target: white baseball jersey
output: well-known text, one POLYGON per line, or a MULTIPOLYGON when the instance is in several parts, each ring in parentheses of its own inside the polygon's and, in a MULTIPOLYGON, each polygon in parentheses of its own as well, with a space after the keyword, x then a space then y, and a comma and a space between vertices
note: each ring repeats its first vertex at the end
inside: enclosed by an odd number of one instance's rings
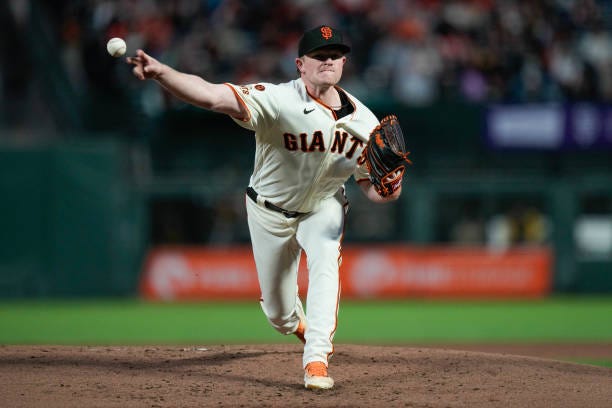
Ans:
POLYGON ((354 107, 354 112, 336 121, 334 111, 310 95, 301 79, 297 79, 290 82, 276 85, 267 83, 243 86, 229 84, 248 111, 249 117, 244 121, 233 118, 240 125, 255 132, 256 144, 254 168, 250 184, 261 196, 280 207, 291 211, 310 212, 321 199, 334 195, 340 186, 352 175, 358 180, 367 178, 367 169, 356 164, 370 133, 379 123, 374 114, 358 100, 345 91, 354 107))

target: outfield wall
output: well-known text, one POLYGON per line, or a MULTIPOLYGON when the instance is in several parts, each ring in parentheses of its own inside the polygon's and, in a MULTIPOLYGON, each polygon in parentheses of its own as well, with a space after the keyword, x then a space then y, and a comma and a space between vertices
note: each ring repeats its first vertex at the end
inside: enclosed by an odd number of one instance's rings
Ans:
POLYGON ((126 167, 129 151, 125 145, 113 140, 80 141, 31 145, 5 145, 0 147, 0 248, 0 297, 18 298, 23 297, 76 297, 129 295, 135 292, 145 241, 145 223, 142 198, 134 187, 126 167))
MULTIPOLYGON (((189 179, 141 178, 134 168, 134 145, 115 140, 99 138, 75 142, 65 141, 43 145, 0 145, 0 292, 0 297, 130 296, 138 294, 141 274, 148 258, 157 247, 151 239, 151 203, 160 198, 181 196, 192 202, 214 203, 220 197, 233 197, 239 202, 244 199, 243 177, 232 180, 228 172, 219 178, 196 176, 189 179)), ((612 197, 612 176, 582 174, 551 178, 540 176, 457 176, 452 178, 410 174, 406 178, 405 194, 386 211, 375 208, 382 215, 377 218, 394 235, 388 244, 399 245, 393 249, 385 249, 383 258, 390 262, 405 265, 395 269, 405 271, 416 265, 425 273, 401 272, 390 277, 384 273, 372 277, 390 281, 389 287, 400 288, 395 292, 383 288, 381 293, 403 296, 464 293, 500 295, 510 293, 493 284, 486 291, 473 277, 461 286, 429 288, 398 285, 397 279, 415 280, 415 276, 436 277, 435 264, 453 249, 439 248, 434 231, 446 227, 439 215, 453 206, 448 204, 456 197, 480 200, 486 204, 508 195, 531 195, 539 197, 552 225, 551 234, 546 245, 535 246, 539 256, 548 259, 546 267, 535 267, 533 277, 538 283, 521 289, 527 295, 542 295, 553 292, 612 292, 612 256, 584 256, 578 251, 574 228, 584 195, 612 197), (426 255, 433 244, 438 248, 426 255)), ((355 276, 363 251, 353 249, 352 244, 367 247, 384 243, 363 237, 351 243, 357 232, 370 232, 378 225, 364 224, 367 216, 373 214, 372 207, 355 205, 348 216, 358 224, 348 226, 345 262, 349 275, 355 276)), ((471 263, 461 264, 455 257, 445 279, 461 281, 461 274, 470 275, 471 263)), ((362 289, 350 279, 344 282, 346 292, 376 297, 380 292, 362 289)), ((511 246, 511 251, 494 255, 507 263, 520 258, 511 246)), ((515 274, 506 267, 490 274, 500 281, 515 274)), ((473 259, 489 259, 490 254, 477 248, 470 250, 473 259)), ((233 214, 233 225, 246 226, 246 218, 233 214)), ((200 245, 199 251, 207 252, 206 247, 220 245, 212 242, 200 245)), ((190 220, 195 229, 201 229, 200 220, 190 220)), ((248 256, 242 251, 239 259, 248 262, 248 256)), ((228 244, 248 245, 248 240, 228 244)), ((370 265, 375 257, 368 251, 370 265)), ((226 203, 216 202, 223 211, 226 203)), ((374 273, 367 268, 362 274, 374 273)))

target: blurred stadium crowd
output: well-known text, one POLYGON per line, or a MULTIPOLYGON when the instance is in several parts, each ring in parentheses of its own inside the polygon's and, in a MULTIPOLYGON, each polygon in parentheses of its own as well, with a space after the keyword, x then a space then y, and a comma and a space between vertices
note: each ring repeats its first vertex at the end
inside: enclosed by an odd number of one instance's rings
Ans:
MULTIPOLYGON (((202 147, 201 129, 224 125, 222 120, 202 119, 207 113, 199 110, 197 118, 182 110, 173 116, 184 105, 152 83, 141 83, 133 78, 129 66, 107 55, 106 43, 112 36, 126 39, 129 55, 139 48, 180 70, 202 76, 213 82, 281 82, 295 78, 296 45, 303 30, 325 23, 343 30, 353 46, 341 85, 374 108, 394 103, 409 108, 439 105, 481 107, 489 103, 566 102, 586 101, 612 103, 612 0, 345 0, 5 0, 0 2, 0 128, 11 130, 0 135, 20 141, 34 137, 31 128, 65 131, 119 131, 149 145, 153 171, 184 170, 185 174, 208 175, 196 181, 198 186, 237 186, 235 191, 227 187, 214 203, 194 203, 193 198, 157 200, 152 204, 153 241, 233 241, 247 238, 243 216, 243 188, 251 152, 243 140, 229 147, 233 154, 219 154, 221 146, 202 147), (216 183, 201 183, 212 178, 216 183)), ((501 247, 520 242, 542 244, 550 234, 549 220, 542 215, 546 202, 501 203, 500 208, 467 199, 456 205, 440 205, 444 210, 434 239, 465 243, 501 241, 501 247), (504 213, 508 216, 485 219, 484 213, 504 213)), ((421 141, 419 171, 445 166, 453 170, 489 172, 488 164, 495 162, 498 169, 532 167, 544 174, 557 174, 559 154, 533 156, 529 162, 495 154, 484 160, 478 135, 454 137, 458 124, 447 118, 453 139, 414 135, 413 143, 421 141)), ((351 236, 364 240, 381 239, 393 234, 401 209, 383 219, 357 198, 353 202, 355 226, 351 236)), ((609 212, 610 200, 606 199, 604 212, 609 212)))
MULTIPOLYGON (((612 2, 592 0, 340 0, 327 1, 317 0, 170 0, 48 0, 42 9, 61 52, 61 61, 75 90, 110 90, 118 81, 108 75, 109 58, 105 51, 105 41, 114 36, 126 38, 130 53, 139 47, 179 69, 204 76, 214 82, 231 81, 237 83, 285 81, 295 76, 294 60, 297 41, 303 30, 322 23, 342 28, 354 45, 342 84, 357 95, 372 101, 393 97, 395 101, 411 106, 428 105, 439 101, 494 102, 560 101, 575 100, 612 101, 612 38, 611 34, 612 2)), ((15 56, 24 53, 24 39, 16 43, 9 38, 27 38, 29 0, 8 0, 4 6, 4 26, 10 35, 3 35, 2 91, 4 100, 12 99, 27 91, 30 72, 27 55, 15 56)), ((173 101, 148 94, 145 108, 154 113, 167 108, 173 101)))

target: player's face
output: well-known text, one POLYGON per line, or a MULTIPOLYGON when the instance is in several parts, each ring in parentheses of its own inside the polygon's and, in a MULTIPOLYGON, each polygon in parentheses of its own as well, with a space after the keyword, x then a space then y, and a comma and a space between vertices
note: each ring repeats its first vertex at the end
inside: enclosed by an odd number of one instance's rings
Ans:
POLYGON ((302 74, 304 79, 316 86, 329 86, 337 84, 340 81, 346 59, 341 51, 334 49, 319 49, 300 58, 298 64, 298 68, 302 74))

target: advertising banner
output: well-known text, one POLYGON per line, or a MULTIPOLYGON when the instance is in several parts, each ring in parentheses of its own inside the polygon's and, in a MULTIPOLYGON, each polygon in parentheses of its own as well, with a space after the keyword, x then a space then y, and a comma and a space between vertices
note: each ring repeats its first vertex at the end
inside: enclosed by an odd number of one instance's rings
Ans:
MULTIPOLYGON (((344 248, 340 273, 343 298, 386 298, 435 296, 484 297, 498 296, 517 297, 531 297, 544 296, 550 292, 552 279, 552 255, 546 248, 518 249, 496 252, 481 248, 428 247, 422 248, 399 245, 363 245, 344 248)), ((154 300, 252 299, 259 299, 259 289, 256 271, 250 247, 213 248, 209 247, 160 247, 150 251, 142 274, 140 290, 143 297, 154 300)), ((305 257, 301 258, 298 282, 301 294, 306 295, 308 279, 305 257)))
POLYGON ((426 296, 536 296, 547 294, 550 290, 552 261, 551 254, 546 249, 512 250, 500 252, 492 251, 482 248, 460 248, 440 247, 414 248, 398 246, 370 247, 354 248, 348 251, 345 257, 347 261, 342 273, 343 292, 359 298, 377 297, 426 296))

